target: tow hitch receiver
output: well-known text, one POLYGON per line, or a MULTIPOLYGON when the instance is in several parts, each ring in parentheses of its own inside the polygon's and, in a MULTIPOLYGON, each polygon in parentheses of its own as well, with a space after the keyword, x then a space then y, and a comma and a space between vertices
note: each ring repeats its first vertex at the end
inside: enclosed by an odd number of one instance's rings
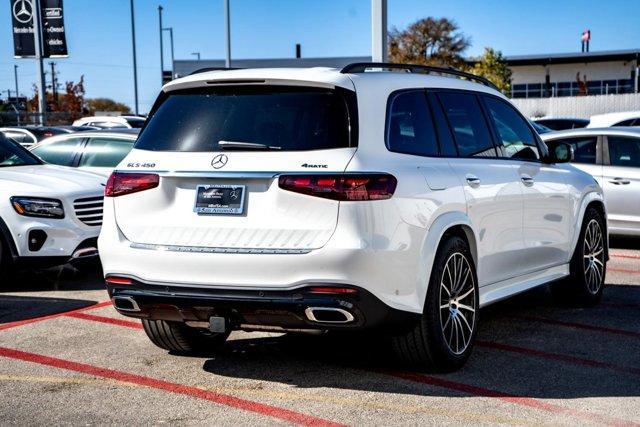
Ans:
POLYGON ((209 322, 209 330, 214 333, 224 333, 226 329, 226 319, 223 317, 210 317, 209 322))

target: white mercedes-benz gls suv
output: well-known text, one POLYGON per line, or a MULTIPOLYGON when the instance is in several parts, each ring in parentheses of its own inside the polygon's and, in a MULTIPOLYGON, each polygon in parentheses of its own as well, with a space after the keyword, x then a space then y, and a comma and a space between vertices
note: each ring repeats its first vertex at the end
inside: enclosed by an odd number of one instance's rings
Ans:
POLYGON ((307 331, 380 329, 392 339, 402 360, 442 372, 460 367, 470 355, 478 325, 478 308, 551 281, 556 294, 589 306, 601 298, 607 258, 607 222, 601 189, 592 177, 568 164, 573 152, 561 143, 550 153, 526 119, 486 80, 456 71, 418 66, 356 63, 341 69, 251 69, 196 73, 165 85, 133 150, 110 177, 106 189, 104 224, 98 243, 109 294, 119 313, 142 319, 146 333, 154 344, 177 353, 201 352, 221 345, 232 330, 307 331))
POLYGON ((7 283, 7 273, 16 267, 47 267, 71 262, 79 266, 90 265, 89 260, 97 260, 97 240, 102 219, 103 192, 106 178, 93 173, 75 170, 71 168, 44 164, 41 160, 14 141, 7 138, 0 131, 0 287, 7 283))

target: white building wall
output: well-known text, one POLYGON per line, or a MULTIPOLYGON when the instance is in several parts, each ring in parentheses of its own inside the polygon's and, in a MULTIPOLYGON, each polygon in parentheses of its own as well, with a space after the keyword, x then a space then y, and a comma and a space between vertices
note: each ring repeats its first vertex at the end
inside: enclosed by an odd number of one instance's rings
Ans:
POLYGON ((603 95, 543 98, 513 99, 511 100, 520 110, 526 117, 570 117, 589 118, 593 115, 606 113, 630 111, 640 111, 640 94, 621 94, 617 95, 603 95))
POLYGON ((585 74, 588 81, 600 80, 627 79, 631 78, 631 72, 636 66, 635 62, 613 61, 609 62, 566 64, 553 64, 546 66, 541 65, 511 66, 510 68, 513 74, 512 79, 512 84, 539 83, 545 83, 546 70, 548 67, 551 82, 563 82, 576 81, 576 74, 580 71, 581 80, 585 74))

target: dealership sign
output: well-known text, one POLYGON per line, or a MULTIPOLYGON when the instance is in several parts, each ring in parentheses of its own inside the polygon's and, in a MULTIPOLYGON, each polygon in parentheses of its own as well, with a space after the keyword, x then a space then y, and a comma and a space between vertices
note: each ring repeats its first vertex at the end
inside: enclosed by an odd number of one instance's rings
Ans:
MULTIPOLYGON (((43 37, 43 57, 64 57, 68 56, 63 15, 63 0, 41 0, 41 29, 43 37)), ((35 57, 34 24, 35 16, 34 9, 37 0, 10 0, 11 6, 14 42, 14 56, 22 58, 35 57)))

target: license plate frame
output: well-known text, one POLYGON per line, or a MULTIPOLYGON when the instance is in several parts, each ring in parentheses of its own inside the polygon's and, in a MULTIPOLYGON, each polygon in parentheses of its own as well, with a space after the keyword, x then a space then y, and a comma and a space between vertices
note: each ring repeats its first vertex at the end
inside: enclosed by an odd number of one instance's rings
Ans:
POLYGON ((196 188, 196 193, 194 207, 194 212, 200 215, 244 215, 244 211, 246 194, 246 185, 214 184, 211 185, 198 185, 196 188), (241 192, 237 196, 238 201, 233 203, 207 203, 205 199, 200 196, 209 190, 219 190, 212 193, 211 198, 213 199, 214 195, 223 199, 232 197, 233 191, 237 191, 241 192))

